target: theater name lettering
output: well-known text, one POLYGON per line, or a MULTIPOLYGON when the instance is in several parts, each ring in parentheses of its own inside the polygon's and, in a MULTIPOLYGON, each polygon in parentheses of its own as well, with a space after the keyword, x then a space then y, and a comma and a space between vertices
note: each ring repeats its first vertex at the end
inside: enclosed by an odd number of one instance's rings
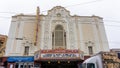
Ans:
POLYGON ((70 53, 72 54, 66 53, 61 53, 63 54, 57 53, 52 53, 54 54, 47 53, 49 54, 41 54, 41 57, 44 58, 78 58, 79 56, 79 54, 75 53, 70 53))

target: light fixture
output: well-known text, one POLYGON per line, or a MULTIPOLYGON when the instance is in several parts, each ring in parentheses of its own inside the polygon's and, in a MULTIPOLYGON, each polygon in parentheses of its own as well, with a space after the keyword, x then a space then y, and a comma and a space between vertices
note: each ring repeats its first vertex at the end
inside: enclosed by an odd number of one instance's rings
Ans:
POLYGON ((58 61, 58 64, 60 64, 60 61, 58 61))
POLYGON ((67 62, 70 63, 70 61, 67 62))
POLYGON ((49 64, 52 62, 48 61, 49 64))

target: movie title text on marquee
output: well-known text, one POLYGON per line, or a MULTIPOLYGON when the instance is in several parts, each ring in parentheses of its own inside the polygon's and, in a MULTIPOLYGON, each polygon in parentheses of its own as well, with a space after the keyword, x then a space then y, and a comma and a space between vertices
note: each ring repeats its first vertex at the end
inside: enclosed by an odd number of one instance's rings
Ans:
POLYGON ((83 52, 78 50, 70 50, 60 49, 57 49, 53 50, 41 50, 36 52, 34 56, 35 61, 36 60, 41 59, 84 59, 83 52))
POLYGON ((55 53, 57 54, 53 53, 54 54, 47 53, 49 54, 45 53, 47 54, 41 54, 41 58, 47 58, 45 59, 49 58, 53 59, 51 58, 62 59, 67 58, 65 59, 74 58, 79 58, 79 54, 75 53, 70 53, 72 54, 68 53, 55 53))

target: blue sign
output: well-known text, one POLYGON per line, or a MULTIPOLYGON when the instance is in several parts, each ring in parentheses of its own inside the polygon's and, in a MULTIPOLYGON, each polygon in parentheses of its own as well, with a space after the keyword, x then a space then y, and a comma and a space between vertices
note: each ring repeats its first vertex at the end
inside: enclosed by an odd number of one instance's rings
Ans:
POLYGON ((34 56, 10 56, 12 57, 8 57, 7 60, 9 62, 34 62, 34 56))

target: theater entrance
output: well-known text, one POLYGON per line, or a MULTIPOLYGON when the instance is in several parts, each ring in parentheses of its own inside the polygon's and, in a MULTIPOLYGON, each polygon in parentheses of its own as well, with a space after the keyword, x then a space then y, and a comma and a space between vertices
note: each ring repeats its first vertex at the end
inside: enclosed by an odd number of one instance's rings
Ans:
POLYGON ((36 52, 35 51, 34 58, 34 59, 36 67, 45 68, 79 68, 80 63, 82 63, 83 58, 84 60, 83 52, 79 50, 75 50, 65 49, 53 49, 51 50, 40 50, 36 52))
POLYGON ((72 61, 46 61, 48 62, 45 61, 43 62, 41 62, 41 68, 78 68, 78 62, 74 61, 70 62, 72 61))

